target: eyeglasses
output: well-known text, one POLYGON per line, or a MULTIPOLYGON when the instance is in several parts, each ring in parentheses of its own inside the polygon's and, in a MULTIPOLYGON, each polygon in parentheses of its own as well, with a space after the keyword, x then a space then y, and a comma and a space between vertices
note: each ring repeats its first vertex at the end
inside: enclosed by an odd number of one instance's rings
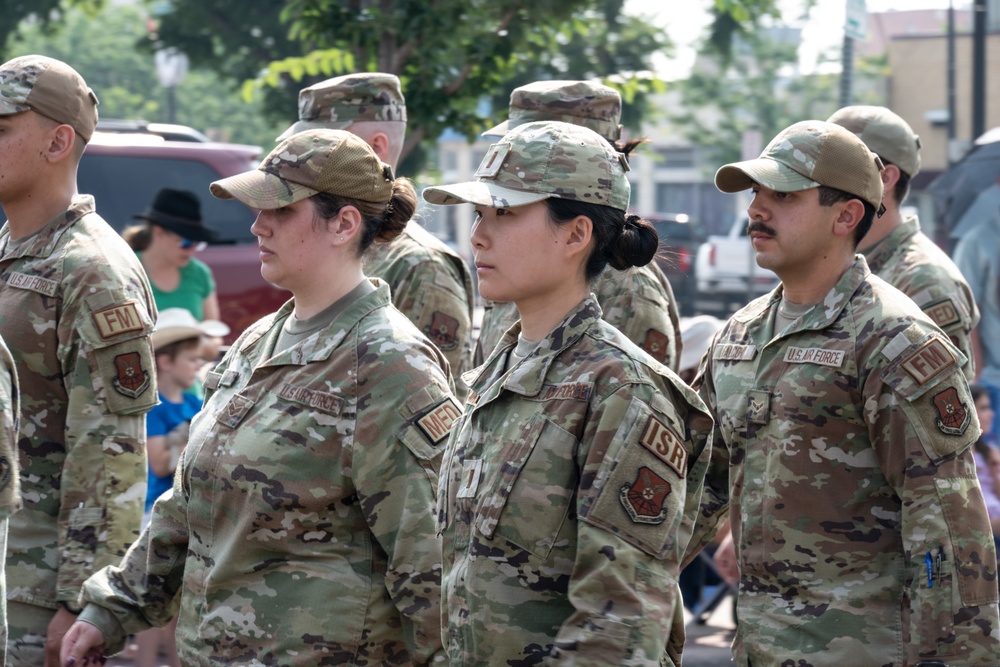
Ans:
POLYGON ((189 249, 193 247, 196 252, 199 252, 203 250, 208 246, 207 242, 201 241, 197 241, 181 237, 180 242, 180 247, 185 250, 189 249))

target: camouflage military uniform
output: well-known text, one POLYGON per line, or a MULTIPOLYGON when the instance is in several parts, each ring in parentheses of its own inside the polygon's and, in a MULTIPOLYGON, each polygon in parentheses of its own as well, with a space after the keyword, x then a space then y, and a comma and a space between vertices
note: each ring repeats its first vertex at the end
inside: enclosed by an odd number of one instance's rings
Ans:
POLYGON ((374 245, 365 257, 365 274, 385 280, 390 287, 393 304, 436 344, 448 360, 460 394, 464 398, 464 386, 458 380, 460 374, 469 368, 471 357, 472 320, 474 305, 474 289, 470 270, 465 260, 412 219, 403 233, 390 243, 374 245))
POLYGON ((18 389, 15 366, 12 356, 5 344, 0 339, 0 666, 5 664, 7 637, 6 602, 6 589, 3 568, 5 560, 8 522, 9 516, 21 506, 17 449, 17 435, 19 411, 18 389))
POLYGON ((951 259, 935 244, 921 232, 918 219, 914 216, 908 218, 888 236, 866 251, 865 255, 872 272, 907 295, 940 327, 950 336, 952 341, 966 357, 967 362, 963 370, 969 382, 974 381, 974 362, 970 334, 979 319, 979 312, 969 285, 951 259))
MULTIPOLYGON (((119 560, 138 535, 142 517, 146 478, 144 413, 156 402, 155 369, 150 341, 155 307, 144 272, 128 245, 95 213, 93 197, 77 196, 68 210, 32 236, 12 242, 6 225, 0 232, 0 333, 13 354, 20 384, 22 415, 18 441, 24 507, 10 519, 6 568, 8 601, 54 612, 60 601, 75 601, 84 580, 96 569, 119 560)), ((14 658, 40 662, 46 628, 19 625, 17 607, 11 607, 10 646, 14 658)))
POLYGON ((440 649, 439 544, 433 537, 433 492, 439 458, 450 424, 459 414, 439 352, 391 306, 386 285, 348 304, 330 326, 272 357, 271 351, 293 302, 249 328, 208 378, 205 408, 195 418, 173 489, 155 504, 151 524, 121 565, 100 571, 85 583, 84 598, 90 603, 80 617, 101 628, 111 651, 121 649, 126 633, 165 623, 179 609, 177 641, 183 664, 404 665, 428 663, 440 649))
POLYGON ((615 329, 600 320, 600 308, 592 296, 576 307, 526 359, 504 373, 505 361, 517 337, 519 326, 506 335, 483 367, 465 375, 471 389, 464 415, 453 429, 440 475, 438 528, 443 538, 445 648, 452 665, 679 665, 684 636, 681 604, 676 582, 686 539, 678 536, 682 518, 694 515, 710 450, 706 437, 712 423, 698 397, 667 369, 650 359, 615 329))
MULTIPOLYGON (((594 285, 594 292, 604 312, 605 321, 615 327, 654 358, 676 372, 680 353, 680 335, 679 316, 671 287, 666 277, 653 261, 645 266, 619 271, 610 267, 605 269, 594 285)), ((513 303, 490 303, 486 307, 476 347, 475 361, 478 366, 482 364, 507 330, 518 320, 518 311, 513 303)))
POLYGON ((970 447, 980 431, 962 367, 966 359, 910 300, 871 273, 859 255, 826 298, 781 332, 772 331, 781 288, 738 311, 718 335, 695 383, 717 421, 701 514, 689 551, 689 559, 707 540, 729 504, 741 576, 734 658, 739 666, 820 665, 914 665, 921 660, 939 660, 952 665, 996 665, 1000 650, 996 557, 970 447))

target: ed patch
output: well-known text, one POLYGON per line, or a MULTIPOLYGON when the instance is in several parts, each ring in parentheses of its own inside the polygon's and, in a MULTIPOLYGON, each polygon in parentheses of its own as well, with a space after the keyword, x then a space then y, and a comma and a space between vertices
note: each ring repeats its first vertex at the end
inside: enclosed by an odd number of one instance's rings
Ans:
POLYGON ((937 427, 943 434, 959 436, 963 435, 971 422, 971 415, 966 404, 960 400, 958 390, 954 387, 950 387, 933 396, 932 400, 938 412, 938 416, 935 421, 937 427))
POLYGON ((417 421, 418 426, 427 438, 435 445, 439 443, 447 437, 454 422, 460 418, 462 413, 460 407, 450 398, 444 401, 417 421))
POLYGON ((435 344, 441 351, 450 351, 456 349, 458 346, 457 334, 459 326, 459 320, 439 311, 434 311, 432 317, 432 322, 425 327, 424 332, 435 344))
POLYGON ((670 483, 647 467, 643 466, 637 470, 635 479, 632 483, 622 485, 619 494, 619 498, 624 508, 633 522, 644 524, 661 524, 667 518, 668 510, 665 506, 665 500, 672 490, 670 483))
POLYGON ((137 398, 145 392, 150 385, 150 377, 148 372, 142 368, 142 357, 137 351, 117 355, 114 359, 116 375, 112 380, 112 385, 117 392, 130 398, 137 398))
POLYGON ((924 312, 940 327, 944 329, 959 323, 963 321, 951 298, 946 298, 929 304, 923 307, 924 312))

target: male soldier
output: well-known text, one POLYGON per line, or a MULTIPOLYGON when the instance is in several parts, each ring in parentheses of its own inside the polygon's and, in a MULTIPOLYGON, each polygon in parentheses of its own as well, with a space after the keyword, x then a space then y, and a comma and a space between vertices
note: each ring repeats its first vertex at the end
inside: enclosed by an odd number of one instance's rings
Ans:
POLYGON ((836 111, 827 121, 843 126, 855 134, 882 160, 885 167, 881 173, 885 195, 883 201, 885 213, 872 224, 859 249, 864 255, 872 272, 907 295, 940 327, 951 337, 952 341, 965 355, 967 363, 963 369, 970 383, 974 378, 974 358, 970 334, 980 317, 970 286, 947 254, 921 232, 917 215, 902 217, 899 207, 908 194, 910 181, 920 170, 920 141, 911 128, 902 118, 888 109, 876 106, 849 106, 836 111))
POLYGON ((12 352, 20 384, 22 412, 18 440, 23 508, 10 519, 6 568, 10 624, 8 655, 12 665, 56 665, 61 638, 79 613, 78 598, 83 581, 102 566, 117 563, 140 531, 146 476, 144 414, 157 400, 150 340, 155 308, 143 269, 124 241, 95 213, 93 197, 77 194, 76 174, 82 153, 97 124, 97 98, 77 72, 58 60, 32 54, 0 64, 0 202, 9 220, 0 231, 0 333, 12 352))
MULTIPOLYGON (((679 314, 670 283, 654 260, 645 266, 622 271, 607 269, 592 286, 603 312, 603 318, 656 359, 676 372, 681 350, 679 314)), ((539 81, 515 89, 511 94, 508 120, 484 132, 483 136, 501 136, 511 129, 532 121, 555 120, 580 125, 596 131, 619 150, 628 153, 639 141, 622 146, 617 144, 621 135, 621 97, 615 89, 597 83, 582 81, 539 81)), ((514 303, 487 302, 474 356, 475 365, 482 364, 507 330, 519 319, 514 303)))
POLYGON ((966 358, 908 297, 871 274, 863 257, 854 254, 883 199, 882 162, 855 135, 837 124, 806 120, 789 127, 772 140, 758 159, 722 166, 714 182, 724 193, 752 189, 749 232, 759 265, 775 271, 782 285, 737 312, 717 335, 695 383, 716 419, 712 465, 686 558, 690 560, 710 538, 729 505, 741 579, 734 656, 738 666, 841 665, 996 665, 1000 649, 996 554, 970 447, 980 432, 963 367, 966 358))
MULTIPOLYGON (((463 397, 465 392, 460 376, 470 363, 474 290, 470 270, 465 260, 412 219, 403 234, 391 243, 377 245, 366 255, 365 270, 369 276, 380 278, 389 284, 393 304, 436 344, 449 361, 458 394, 463 397)), ((299 94, 299 120, 286 130, 278 140, 307 129, 322 128, 347 130, 364 139, 382 160, 396 170, 402 148, 406 126, 406 108, 398 77, 378 72, 350 74, 326 80, 301 90, 299 94)))
POLYGON ((6 607, 6 587, 3 569, 6 553, 7 527, 9 516, 21 506, 18 461, 16 450, 19 413, 17 380, 15 367, 10 351, 0 339, 0 666, 5 665, 7 634, 6 607))

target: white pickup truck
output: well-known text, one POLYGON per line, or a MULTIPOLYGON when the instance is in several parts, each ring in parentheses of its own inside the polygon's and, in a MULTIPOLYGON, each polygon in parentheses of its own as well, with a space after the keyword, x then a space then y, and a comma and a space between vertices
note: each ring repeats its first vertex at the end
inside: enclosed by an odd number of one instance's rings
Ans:
POLYGON ((696 256, 695 275, 699 300, 713 302, 725 310, 745 303, 777 286, 779 279, 773 272, 757 265, 753 248, 746 231, 747 217, 738 217, 725 236, 713 235, 700 245, 696 256))

